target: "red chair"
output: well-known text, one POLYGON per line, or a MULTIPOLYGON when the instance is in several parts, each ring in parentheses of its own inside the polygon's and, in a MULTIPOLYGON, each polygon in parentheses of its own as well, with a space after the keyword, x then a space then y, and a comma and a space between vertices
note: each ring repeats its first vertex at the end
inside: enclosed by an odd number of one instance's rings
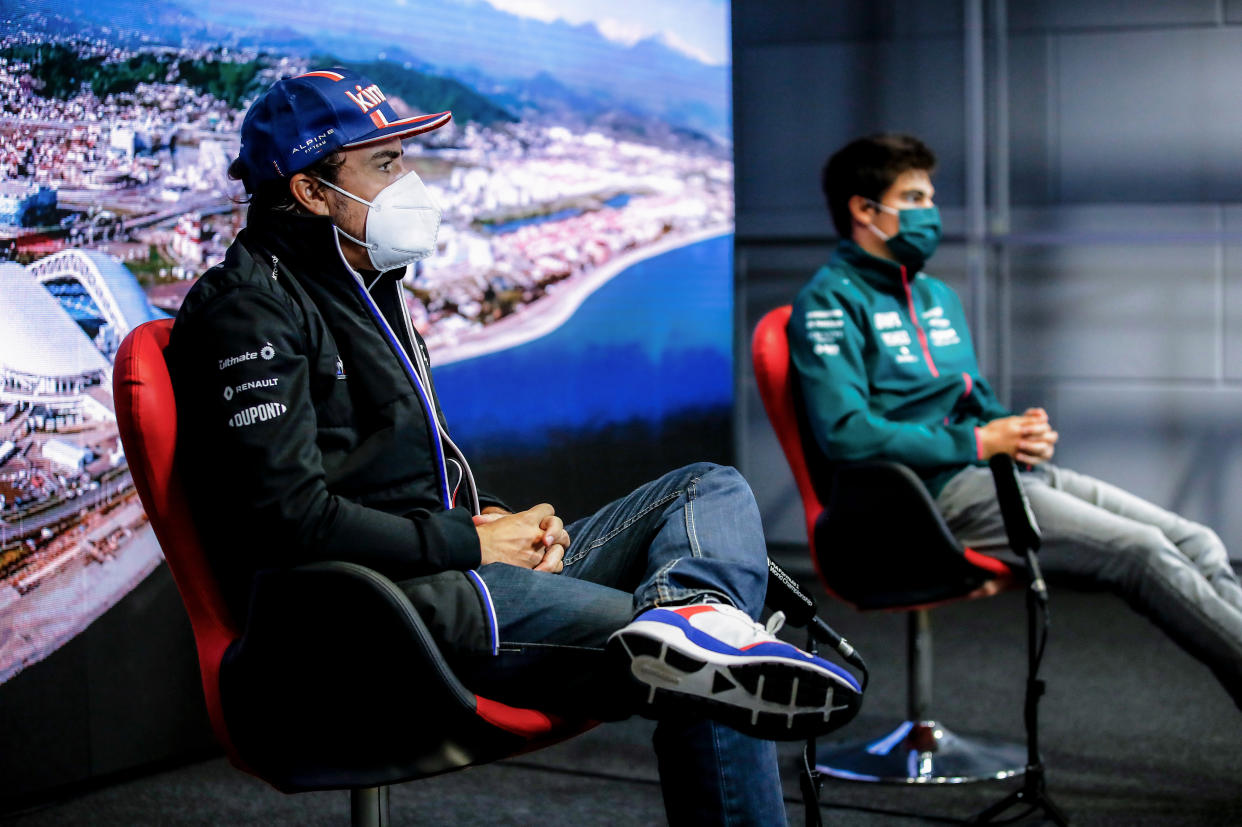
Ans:
POLYGON ((829 593, 859 610, 908 611, 908 717, 881 737, 821 747, 816 758, 819 771, 846 779, 916 783, 941 783, 1003 778, 1023 772, 1027 753, 1022 743, 956 735, 931 717, 931 641, 929 608, 946 603, 992 595, 1011 585, 1012 573, 1003 562, 963 547, 946 527, 922 482, 908 467, 894 462, 878 461, 834 464, 813 477, 803 442, 805 427, 791 370, 787 331, 791 308, 787 305, 768 312, 758 323, 752 342, 752 358, 760 395, 795 479, 804 506, 809 547, 817 575, 829 593))
MULTIPOLYGON (((203 690, 213 731, 234 765, 286 793, 349 788, 354 825, 388 825, 388 785, 484 763, 546 745, 590 728, 590 722, 566 722, 535 710, 514 708, 473 694, 456 679, 404 594, 391 581, 371 569, 345 562, 320 563, 257 576, 244 629, 230 616, 197 536, 175 462, 177 431, 175 400, 164 356, 173 320, 157 320, 132 329, 117 352, 113 381, 118 425, 133 479, 189 615, 198 651, 203 690)), ((227 505, 222 499, 222 519, 227 519, 227 505)))

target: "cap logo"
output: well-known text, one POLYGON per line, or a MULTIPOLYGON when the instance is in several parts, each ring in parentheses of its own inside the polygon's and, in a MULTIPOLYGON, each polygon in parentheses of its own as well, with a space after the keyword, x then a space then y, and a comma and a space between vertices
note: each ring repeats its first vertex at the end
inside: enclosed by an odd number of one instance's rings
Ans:
POLYGON ((386 101, 385 97, 376 84, 372 84, 364 89, 359 85, 355 84, 357 94, 345 89, 345 94, 359 107, 364 114, 368 113, 371 109, 386 101))
POLYGON ((335 128, 330 128, 324 132, 308 138, 301 143, 291 148, 290 155, 295 155, 300 152, 313 153, 319 151, 326 145, 328 136, 334 134, 335 128))

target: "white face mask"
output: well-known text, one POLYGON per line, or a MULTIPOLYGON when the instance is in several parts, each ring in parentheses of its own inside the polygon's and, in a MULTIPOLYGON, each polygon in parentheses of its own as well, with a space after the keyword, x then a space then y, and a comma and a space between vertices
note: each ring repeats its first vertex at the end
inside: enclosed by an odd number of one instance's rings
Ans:
POLYGON ((381 272, 403 267, 429 256, 435 251, 436 238, 441 220, 441 211, 417 174, 410 170, 399 179, 381 190, 372 201, 367 201, 329 182, 318 179, 323 184, 352 199, 369 207, 365 225, 366 242, 362 241, 337 228, 338 232, 366 249, 370 260, 375 269, 381 272))

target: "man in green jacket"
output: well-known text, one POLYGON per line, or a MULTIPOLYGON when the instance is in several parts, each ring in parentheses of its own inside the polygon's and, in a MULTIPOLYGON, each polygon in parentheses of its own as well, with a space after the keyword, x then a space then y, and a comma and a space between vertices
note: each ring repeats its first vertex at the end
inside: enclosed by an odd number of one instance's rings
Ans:
POLYGON ((1104 482, 1051 464, 1058 436, 1041 407, 1015 414, 1002 405, 980 373, 963 308, 954 290, 921 270, 939 243, 941 228, 931 180, 936 157, 912 135, 884 134, 854 140, 829 158, 821 180, 833 222, 842 240, 831 259, 796 296, 788 332, 792 359, 811 434, 809 465, 822 477, 837 462, 882 459, 905 463, 922 478, 951 530, 963 544, 982 552, 1004 553, 1009 547, 986 460, 1007 453, 1025 466, 1021 479, 1042 533, 1041 562, 1045 571, 1061 573, 1113 590, 1212 670, 1242 708, 1242 588, 1216 533, 1104 482))

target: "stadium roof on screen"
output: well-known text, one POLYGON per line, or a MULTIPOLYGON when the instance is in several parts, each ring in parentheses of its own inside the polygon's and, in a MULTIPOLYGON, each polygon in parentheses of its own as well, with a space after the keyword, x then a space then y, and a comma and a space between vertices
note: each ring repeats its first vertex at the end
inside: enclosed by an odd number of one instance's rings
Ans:
POLYGON ((0 263, 0 368, 35 376, 52 377, 71 377, 107 370, 108 362, 81 328, 71 318, 51 294, 23 266, 13 263, 0 263))

